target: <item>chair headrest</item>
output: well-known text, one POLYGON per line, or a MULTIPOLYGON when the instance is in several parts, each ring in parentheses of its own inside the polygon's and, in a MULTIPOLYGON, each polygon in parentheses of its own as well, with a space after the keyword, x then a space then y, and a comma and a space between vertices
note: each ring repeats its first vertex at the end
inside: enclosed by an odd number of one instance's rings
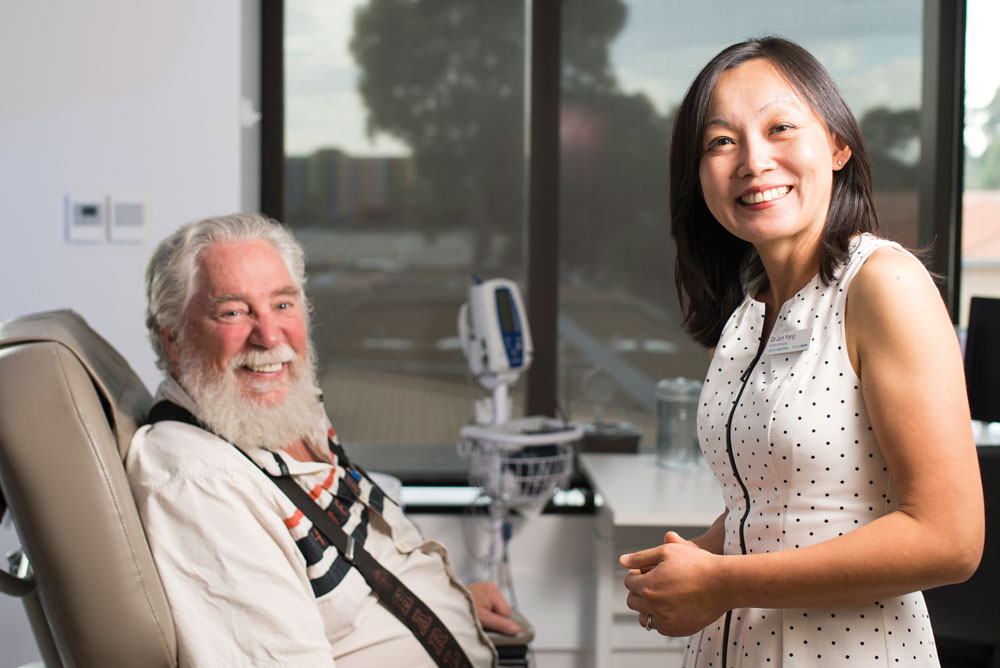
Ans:
POLYGON ((151 402, 151 395, 129 364, 113 347, 91 328, 82 317, 72 310, 64 309, 33 314, 0 323, 0 347, 35 341, 55 341, 67 347, 81 362, 87 370, 100 394, 117 441, 119 453, 124 460, 134 432, 143 422, 151 402))

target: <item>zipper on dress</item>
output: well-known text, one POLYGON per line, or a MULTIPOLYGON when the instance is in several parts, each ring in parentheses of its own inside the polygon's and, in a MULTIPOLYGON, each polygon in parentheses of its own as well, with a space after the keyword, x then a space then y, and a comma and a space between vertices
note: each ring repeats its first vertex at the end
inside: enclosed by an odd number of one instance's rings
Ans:
MULTIPOLYGON (((752 373, 762 356, 766 346, 767 336, 766 328, 762 327, 759 346, 755 356, 744 372, 740 375, 741 386, 734 400, 726 426, 726 445, 732 472, 734 477, 739 484, 744 496, 745 510, 739 524, 739 538, 741 554, 747 554, 744 531, 744 526, 750 511, 750 499, 748 490, 738 472, 732 445, 732 421, 747 384, 752 373)), ((727 657, 729 642, 729 635, 732 616, 732 609, 726 612, 723 634, 723 644, 721 656, 723 668, 728 668, 727 657)), ((764 324, 767 324, 770 307, 765 306, 764 324)))

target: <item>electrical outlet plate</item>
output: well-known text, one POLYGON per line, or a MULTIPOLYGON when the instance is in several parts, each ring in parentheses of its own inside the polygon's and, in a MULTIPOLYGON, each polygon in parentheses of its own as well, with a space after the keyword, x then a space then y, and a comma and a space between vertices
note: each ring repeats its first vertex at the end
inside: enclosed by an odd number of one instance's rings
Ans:
POLYGON ((66 238, 68 242, 79 243, 99 243, 105 240, 107 225, 107 198, 103 196, 86 196, 66 195, 64 201, 66 238))

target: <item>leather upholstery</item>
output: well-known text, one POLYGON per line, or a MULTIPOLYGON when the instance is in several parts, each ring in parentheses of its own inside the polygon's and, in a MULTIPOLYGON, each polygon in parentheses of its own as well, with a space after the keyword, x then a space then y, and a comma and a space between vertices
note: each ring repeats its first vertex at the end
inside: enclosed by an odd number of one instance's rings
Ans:
POLYGON ((130 666, 135 668, 176 667, 176 639, 172 618, 129 488, 122 462, 135 428, 143 422, 152 397, 124 359, 73 311, 55 311, 28 316, 0 324, 0 484, 23 548, 31 562, 41 606, 64 665, 86 667, 130 666))

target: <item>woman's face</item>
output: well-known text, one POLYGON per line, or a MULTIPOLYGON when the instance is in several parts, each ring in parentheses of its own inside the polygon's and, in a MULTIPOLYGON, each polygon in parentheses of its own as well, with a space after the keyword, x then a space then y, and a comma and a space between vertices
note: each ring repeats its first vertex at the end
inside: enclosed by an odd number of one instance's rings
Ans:
POLYGON ((851 151, 832 132, 768 60, 754 59, 723 73, 718 79, 710 101, 705 132, 702 138, 699 177, 706 203, 713 216, 732 234, 761 248, 767 245, 816 241, 821 236, 830 203, 833 172, 847 162, 851 151))

